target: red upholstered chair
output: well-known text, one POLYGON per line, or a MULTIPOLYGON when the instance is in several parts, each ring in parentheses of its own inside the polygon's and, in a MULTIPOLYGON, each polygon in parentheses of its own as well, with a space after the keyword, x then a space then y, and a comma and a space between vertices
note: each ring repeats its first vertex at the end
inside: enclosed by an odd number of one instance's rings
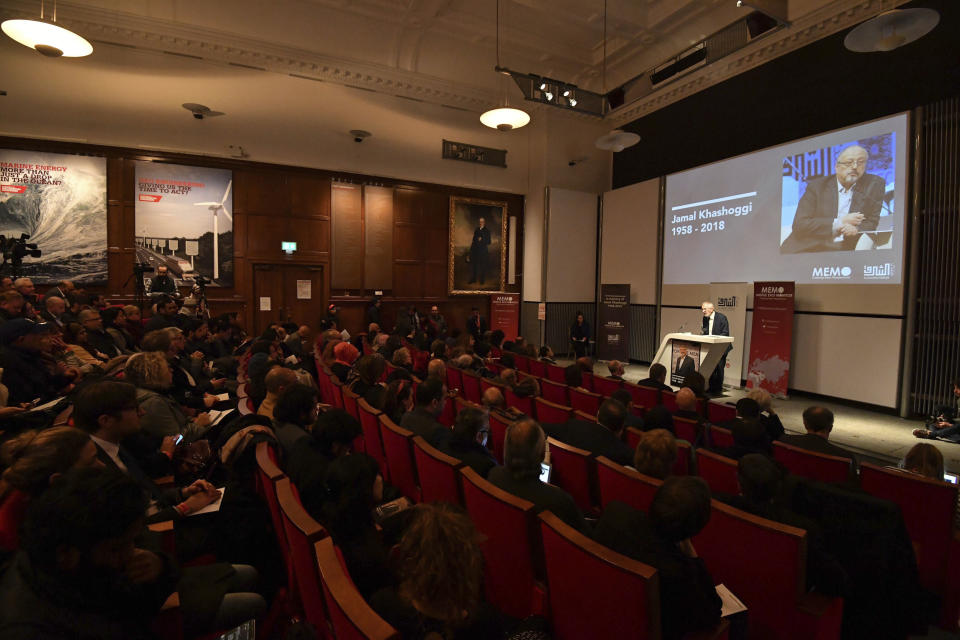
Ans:
POLYGON ((509 387, 504 394, 507 406, 518 410, 524 414, 531 417, 535 417, 534 397, 523 397, 517 396, 509 387))
POLYGON ((565 367, 553 364, 545 363, 546 373, 546 379, 555 382, 565 384, 565 367))
POLYGON ((437 421, 448 428, 452 428, 456 418, 456 406, 454 400, 456 396, 448 393, 443 410, 437 418, 437 421))
POLYGON ((675 434, 678 439, 684 440, 690 443, 696 443, 701 430, 701 427, 696 420, 677 416, 673 416, 673 421, 675 434))
POLYGON ((622 387, 623 383, 622 381, 594 375, 592 380, 593 386, 592 388, 595 393, 608 397, 614 392, 622 387))
POLYGON ((249 415, 256 412, 250 406, 254 404, 249 397, 243 397, 238 399, 238 403, 237 407, 238 411, 241 415, 249 415))
POLYGON ((492 446, 491 449, 496 460, 503 465, 504 455, 504 446, 506 430, 513 421, 511 417, 497 410, 491 410, 489 414, 490 438, 492 446))
POLYGON ((358 405, 358 401, 362 398, 346 387, 342 387, 343 403, 343 408, 351 415, 359 421, 360 419, 358 405))
POLYGON ((642 474, 617 464, 600 455, 596 460, 599 496, 601 508, 605 508, 610 501, 617 500, 628 504, 641 511, 647 512, 655 494, 662 481, 642 474))
POLYGON ((571 406, 569 400, 568 389, 567 385, 560 383, 556 383, 549 380, 541 380, 541 394, 543 398, 558 405, 567 406, 571 406))
POLYGON ((842 616, 842 599, 806 593, 806 531, 751 515, 714 500, 712 504, 711 517, 705 529, 693 539, 694 547, 707 566, 715 582, 725 584, 749 609, 748 634, 751 639, 780 640, 839 639, 842 616))
POLYGON ((589 414, 579 410, 574 410, 573 414, 573 418, 589 422, 597 423, 598 421, 596 414, 589 414))
POLYGON ((392 373, 397 370, 397 367, 390 362, 386 362, 384 371, 381 377, 381 382, 385 382, 386 378, 392 373))
POLYGON ((661 391, 661 402, 664 406, 671 414, 676 412, 678 409, 676 402, 676 393, 668 391, 661 391))
POLYGON ((627 427, 626 432, 626 441, 629 447, 635 451, 637 446, 638 445, 643 433, 642 431, 634 427, 627 427))
POLYGON ((794 474, 823 482, 842 483, 849 481, 851 472, 851 463, 848 458, 828 455, 810 451, 775 441, 773 445, 774 458, 785 466, 794 474))
POLYGON ((589 512, 594 510, 594 505, 598 503, 596 488, 596 470, 595 459, 590 452, 561 442, 549 437, 547 441, 550 453, 550 463, 553 467, 552 472, 551 483, 563 489, 570 494, 582 511, 589 512))
POLYGON ((567 525, 549 511, 539 515, 546 570, 549 601, 549 618, 553 636, 558 640, 570 640, 586 638, 630 638, 655 640, 660 638, 660 609, 658 583, 655 570, 649 566, 621 555, 595 542, 567 525))
POLYGON ((895 502, 900 506, 916 555, 921 585, 943 597, 941 626, 952 632, 957 631, 957 621, 960 616, 960 585, 956 579, 960 572, 960 534, 953 526, 957 501, 958 487, 952 484, 901 471, 882 468, 865 462, 860 465, 860 486, 872 495, 895 502))
POLYGON ((452 400, 454 400, 454 404, 457 414, 465 408, 469 408, 480 409, 480 405, 469 400, 461 396, 457 396, 452 400))
POLYGON ((488 388, 494 387, 500 390, 502 394, 505 394, 507 387, 505 384, 494 379, 488 378, 480 378, 480 385, 481 393, 485 392, 488 388))
POLYGON ((390 480, 386 462, 386 458, 380 433, 379 418, 382 412, 374 408, 363 399, 359 399, 357 404, 364 445, 364 452, 376 459, 380 466, 384 479, 390 480))
POLYGON ((480 377, 475 373, 470 371, 463 370, 459 371, 462 386, 460 394, 472 402, 477 403, 481 403, 481 392, 480 377))
POLYGON ((630 383, 624 383, 622 386, 630 392, 635 404, 644 407, 652 407, 660 404, 659 391, 655 389, 630 383))
POLYGON ((318 630, 327 629, 327 622, 323 595, 313 551, 314 544, 328 535, 323 527, 312 518, 301 505, 295 488, 287 477, 277 481, 276 490, 287 540, 302 611, 308 621, 318 630))
POLYGON ((719 424, 727 422, 736 418, 736 406, 728 403, 708 402, 708 403, 708 418, 711 423, 715 424, 719 424))
POLYGON ((514 359, 517 370, 526 373, 530 373, 530 358, 518 354, 514 354, 514 359))
POLYGON ((395 486, 406 496, 414 502, 420 502, 420 495, 412 447, 413 433, 398 426, 384 414, 379 415, 381 437, 383 442, 385 456, 391 484, 395 486))
MULTIPOLYGON (((289 545, 287 540, 276 489, 276 483, 285 476, 276 463, 276 451, 266 442, 257 443, 255 454, 257 465, 257 470, 255 486, 258 494, 266 503, 269 510, 274 531, 285 566, 287 575, 287 588, 292 591, 296 584, 289 552, 289 545)), ((284 598, 288 595, 284 593, 284 598)))
POLYGON ((478 531, 486 538, 481 544, 485 559, 484 580, 487 600, 507 615, 519 618, 544 612, 545 600, 544 588, 537 582, 538 567, 542 567, 541 548, 533 504, 501 490, 481 477, 468 466, 461 469, 465 506, 478 531))
POLYGON ((691 469, 693 468, 692 464, 694 451, 690 444, 682 441, 677 441, 677 460, 673 469, 673 475, 690 475, 691 469))
POLYGON ((569 418, 572 411, 570 407, 556 404, 538 396, 535 400, 537 420, 541 423, 554 424, 560 424, 566 422, 569 418))
POLYGON ((697 450, 698 473, 708 484, 712 492, 721 492, 736 496, 739 492, 739 485, 737 475, 738 462, 702 448, 697 450))
MULTIPOLYGON (((314 552, 327 608, 334 637, 338 640, 400 640, 400 635, 369 606, 358 591, 342 566, 331 538, 327 537, 314 544, 314 552)), ((317 629, 320 637, 327 637, 326 630, 317 629)))
POLYGON ((456 504, 463 504, 459 470, 464 466, 462 462, 438 450, 430 445, 420 436, 414 436, 413 441, 413 448, 417 471, 417 475, 420 481, 421 500, 425 502, 441 501, 456 504))
POLYGON ((734 445, 732 433, 729 429, 721 428, 723 427, 709 426, 709 439, 713 448, 721 449, 731 447, 734 445))
POLYGON ((452 392, 463 388, 461 370, 452 366, 447 366, 446 369, 447 384, 448 390, 452 392))
POLYGON ((594 378, 594 373, 585 371, 582 374, 582 386, 589 391, 594 392, 593 384, 594 378))
POLYGON ((569 390, 570 405, 573 409, 583 411, 584 413, 596 415, 598 411, 603 398, 600 394, 598 394, 571 387, 569 390))
POLYGON ((333 402, 331 403, 334 407, 342 409, 344 408, 342 391, 343 393, 343 385, 337 380, 330 378, 330 389, 333 402))
POLYGON ((546 367, 547 365, 537 359, 530 359, 529 364, 529 373, 537 377, 542 378, 547 377, 546 367))

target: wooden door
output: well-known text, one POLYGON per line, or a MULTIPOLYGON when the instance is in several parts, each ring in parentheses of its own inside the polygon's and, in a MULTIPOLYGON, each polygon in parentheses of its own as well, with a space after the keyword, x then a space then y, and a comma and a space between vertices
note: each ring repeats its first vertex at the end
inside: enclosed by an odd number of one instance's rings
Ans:
POLYGON ((323 287, 323 267, 318 265, 300 265, 256 264, 254 268, 254 330, 259 334, 272 322, 295 322, 308 324, 316 330, 319 326, 320 320, 324 317, 326 296, 323 287))

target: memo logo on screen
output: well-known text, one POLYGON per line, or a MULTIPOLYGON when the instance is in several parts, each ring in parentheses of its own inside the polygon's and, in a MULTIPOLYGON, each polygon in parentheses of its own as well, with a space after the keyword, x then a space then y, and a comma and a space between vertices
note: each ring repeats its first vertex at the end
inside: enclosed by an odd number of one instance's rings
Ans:
POLYGON ((827 280, 839 280, 850 279, 853 270, 847 266, 840 267, 836 266, 819 266, 812 269, 812 279, 827 280))
POLYGON ((863 271, 864 279, 887 280, 891 278, 893 273, 893 264, 889 263, 883 263, 885 264, 873 265, 865 265, 863 271))

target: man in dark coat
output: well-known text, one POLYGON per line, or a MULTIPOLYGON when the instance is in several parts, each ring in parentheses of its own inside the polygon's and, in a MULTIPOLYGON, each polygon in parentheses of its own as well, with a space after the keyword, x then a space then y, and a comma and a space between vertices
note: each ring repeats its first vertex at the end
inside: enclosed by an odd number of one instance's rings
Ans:
POLYGON ((482 285, 485 284, 486 274, 488 267, 488 248, 491 243, 491 234, 489 229, 485 225, 485 218, 481 217, 478 222, 478 226, 474 231, 469 255, 471 264, 471 277, 469 284, 478 282, 482 285))

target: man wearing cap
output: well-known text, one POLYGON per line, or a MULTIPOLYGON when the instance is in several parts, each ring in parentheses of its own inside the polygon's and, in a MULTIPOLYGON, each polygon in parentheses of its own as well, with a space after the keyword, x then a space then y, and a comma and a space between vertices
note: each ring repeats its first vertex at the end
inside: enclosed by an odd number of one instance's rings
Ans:
POLYGON ((13 405, 29 402, 39 398, 42 402, 56 397, 72 383, 72 378, 62 374, 55 374, 47 369, 41 359, 42 353, 50 350, 52 325, 48 323, 37 323, 21 317, 6 321, 0 328, 0 365, 3 369, 3 382, 9 389, 8 405, 13 405))

